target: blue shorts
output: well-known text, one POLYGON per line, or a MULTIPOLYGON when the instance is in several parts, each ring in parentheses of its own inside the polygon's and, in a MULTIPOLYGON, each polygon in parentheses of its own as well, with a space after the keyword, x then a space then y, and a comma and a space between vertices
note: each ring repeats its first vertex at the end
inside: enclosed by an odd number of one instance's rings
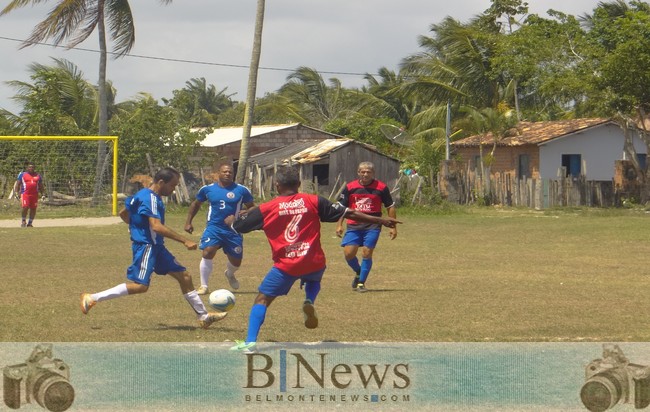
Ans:
POLYGON ((295 281, 299 280, 303 281, 320 282, 326 268, 300 276, 293 276, 275 267, 272 267, 263 280, 258 289, 259 293, 272 297, 282 296, 288 294, 295 281))
POLYGON ((179 264, 174 256, 162 245, 152 245, 150 244, 132 243, 133 261, 132 265, 127 268, 127 279, 136 283, 149 286, 151 276, 153 272, 160 275, 165 275, 171 272, 185 272, 187 268, 179 264))
POLYGON ((366 230, 347 230, 341 242, 341 246, 363 246, 371 249, 375 248, 380 236, 381 229, 368 229, 366 230))
POLYGON ((208 247, 215 247, 222 248, 223 252, 227 255, 234 257, 241 260, 243 256, 243 237, 239 234, 232 231, 225 231, 209 224, 204 231, 201 238, 199 248, 202 250, 208 247))

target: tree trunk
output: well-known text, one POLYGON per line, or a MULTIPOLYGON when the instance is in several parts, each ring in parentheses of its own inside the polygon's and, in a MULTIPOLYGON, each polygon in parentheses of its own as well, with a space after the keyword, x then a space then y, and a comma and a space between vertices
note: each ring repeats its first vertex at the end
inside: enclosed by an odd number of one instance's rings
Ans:
MULTIPOLYGON (((99 14, 97 26, 98 30, 100 53, 99 75, 98 86, 98 117, 99 135, 104 136, 108 135, 108 106, 106 86, 107 54, 104 15, 104 0, 99 0, 98 5, 99 14)), ((92 205, 95 206, 100 203, 102 182, 105 160, 107 155, 106 150, 106 142, 100 139, 98 142, 96 171, 92 205)))
POLYGON ((262 33, 264 17, 265 4, 265 0, 258 0, 257 5, 256 21, 251 63, 249 69, 249 76, 247 89, 246 108, 244 116, 244 120, 238 167, 236 177, 237 183, 244 183, 249 155, 250 138, 253 120, 254 108, 259 64, 261 53, 262 33))

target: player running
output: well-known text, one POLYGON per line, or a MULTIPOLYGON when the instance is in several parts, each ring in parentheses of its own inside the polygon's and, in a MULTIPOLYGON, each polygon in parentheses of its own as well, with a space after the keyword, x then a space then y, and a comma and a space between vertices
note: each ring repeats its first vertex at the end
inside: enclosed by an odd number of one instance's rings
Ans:
POLYGON ((209 294, 208 284, 213 268, 213 258, 218 250, 222 249, 228 260, 224 274, 228 280, 231 288, 237 290, 240 285, 234 274, 241 266, 243 255, 243 237, 239 234, 232 231, 224 222, 225 217, 232 215, 238 216, 242 208, 242 204, 248 209, 254 206, 253 198, 248 188, 233 181, 233 168, 228 164, 221 164, 218 170, 218 178, 216 182, 202 187, 196 195, 196 199, 190 204, 184 230, 191 234, 194 229, 192 221, 204 202, 208 201, 209 205, 206 228, 203 233, 199 247, 202 251, 202 259, 200 263, 200 273, 201 285, 197 290, 199 295, 209 294))

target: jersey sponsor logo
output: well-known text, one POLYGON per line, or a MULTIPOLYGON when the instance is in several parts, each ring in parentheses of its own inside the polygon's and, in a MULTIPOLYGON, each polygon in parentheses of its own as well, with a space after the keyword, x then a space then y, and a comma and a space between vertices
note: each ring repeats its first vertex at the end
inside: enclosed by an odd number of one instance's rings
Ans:
POLYGON ((279 210, 278 211, 278 216, 291 215, 295 215, 307 213, 307 209, 305 205, 304 199, 300 198, 289 202, 280 202, 278 205, 279 210))
POLYGON ((372 202, 370 198, 360 198, 355 200, 355 210, 357 210, 365 213, 368 212, 372 212, 373 208, 372 202))

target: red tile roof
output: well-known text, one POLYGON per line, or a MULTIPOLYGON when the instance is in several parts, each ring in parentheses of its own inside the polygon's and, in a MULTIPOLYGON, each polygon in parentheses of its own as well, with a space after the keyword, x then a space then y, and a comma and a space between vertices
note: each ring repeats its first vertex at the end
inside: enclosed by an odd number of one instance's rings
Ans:
MULTIPOLYGON (((535 145, 560 137, 590 128, 596 126, 611 122, 611 119, 601 118, 591 118, 587 119, 578 119, 554 121, 532 122, 521 122, 515 127, 509 130, 503 138, 498 142, 498 146, 510 146, 535 145)), ((481 143, 485 145, 493 145, 493 140, 492 133, 485 135, 475 135, 450 143, 454 146, 459 147, 468 147, 477 146, 481 143)))

